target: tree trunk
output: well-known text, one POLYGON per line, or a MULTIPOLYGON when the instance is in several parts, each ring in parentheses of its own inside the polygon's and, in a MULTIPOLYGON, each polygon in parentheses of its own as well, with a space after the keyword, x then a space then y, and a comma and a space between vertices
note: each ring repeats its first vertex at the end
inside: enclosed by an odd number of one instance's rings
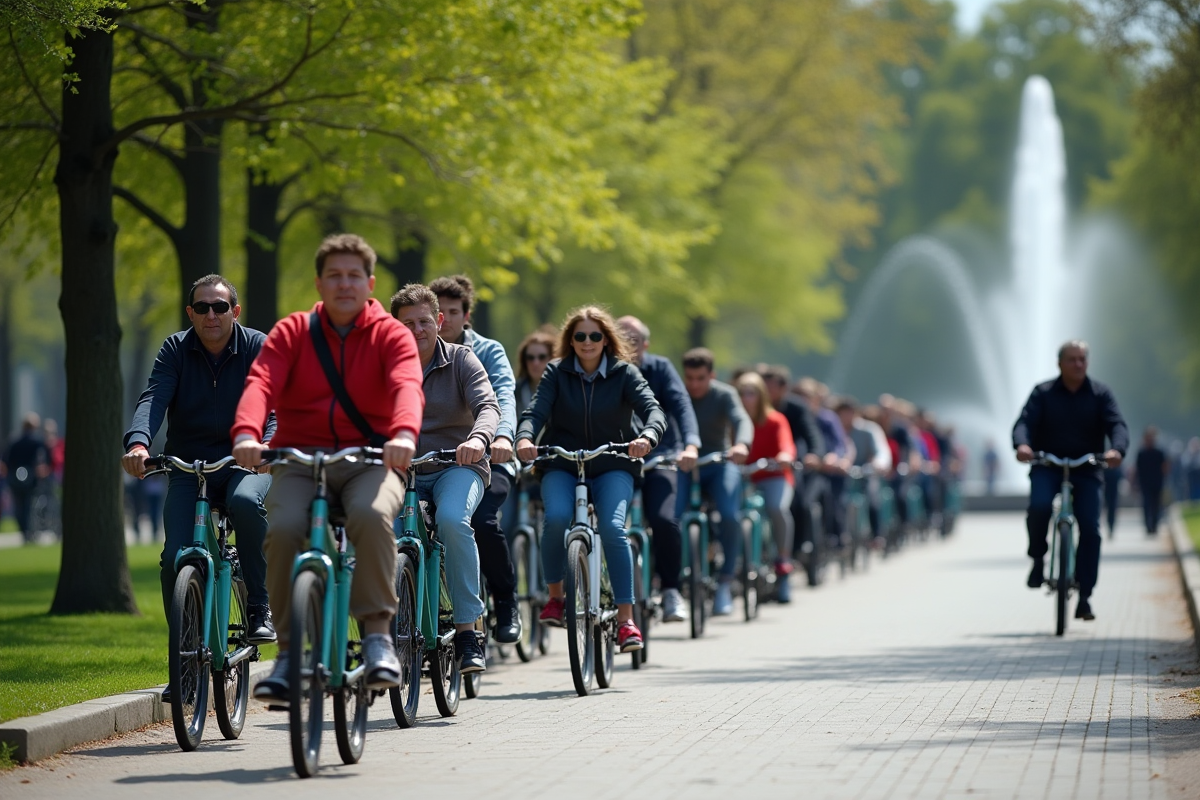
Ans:
POLYGON ((14 288, 12 283, 4 281, 0 283, 0 388, 0 441, 7 442, 13 430, 14 414, 13 388, 15 384, 12 361, 11 316, 12 295, 14 288))
POLYGON ((708 320, 702 317, 697 316, 690 319, 690 328, 688 336, 689 347, 693 348, 706 346, 705 342, 708 328, 708 320))
POLYGON ((476 300, 471 313, 471 327, 480 334, 487 337, 492 337, 492 324, 491 303, 476 300))
POLYGON ((278 256, 283 230, 279 220, 279 211, 284 185, 270 183, 264 179, 257 181, 253 170, 247 169, 247 233, 245 241, 247 264, 247 274, 244 294, 245 312, 242 319, 248 327, 268 333, 278 319, 278 256))
POLYGON ((110 89, 113 63, 112 34, 86 30, 66 43, 75 51, 70 68, 81 80, 65 85, 62 96, 60 155, 55 175, 59 199, 62 270, 59 305, 65 330, 67 382, 66 430, 68 446, 63 485, 63 543, 61 567, 51 613, 117 612, 138 613, 125 548, 120 453, 122 394, 119 348, 121 336, 115 288, 114 245, 117 228, 112 209, 112 173, 116 149, 99 154, 98 147, 113 135, 110 89))
POLYGON ((144 388, 148 377, 146 368, 150 353, 152 328, 144 320, 154 305, 154 298, 148 287, 143 292, 138 302, 138 307, 135 313, 135 320, 128 375, 126 379, 126 390, 124 407, 124 419, 131 419, 136 402, 144 388))
POLYGON ((379 263, 389 270, 395 277, 399 288, 411 283, 423 283, 425 279, 428 250, 428 238, 418 231, 397 231, 396 257, 391 260, 379 259, 379 263), (407 241, 408 235, 416 242, 407 241))
POLYGON ((220 230, 221 226, 220 166, 220 140, 223 124, 220 120, 203 120, 185 125, 185 153, 180 169, 185 195, 185 220, 176 237, 177 254, 180 276, 182 327, 186 328, 191 325, 184 308, 193 283, 204 275, 221 272, 220 230))

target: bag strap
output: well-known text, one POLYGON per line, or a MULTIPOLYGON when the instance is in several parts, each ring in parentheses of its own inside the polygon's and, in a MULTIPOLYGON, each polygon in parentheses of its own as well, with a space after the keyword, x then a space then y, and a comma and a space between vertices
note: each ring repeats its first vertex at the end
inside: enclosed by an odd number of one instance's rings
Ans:
POLYGON ((341 376, 336 369, 331 351, 322 330, 322 324, 317 310, 310 313, 309 324, 313 345, 327 380, 337 400, 350 420, 372 447, 382 447, 387 440, 385 436, 376 432, 358 410, 348 393, 341 376))

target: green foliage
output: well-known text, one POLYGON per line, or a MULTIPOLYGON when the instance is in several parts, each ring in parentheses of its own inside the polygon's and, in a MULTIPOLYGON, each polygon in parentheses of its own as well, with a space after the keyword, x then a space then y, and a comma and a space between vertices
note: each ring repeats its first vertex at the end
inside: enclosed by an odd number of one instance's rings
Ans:
POLYGON ((4 742, 0 744, 0 771, 5 771, 15 768, 18 764, 15 757, 17 749, 17 745, 12 743, 4 742))

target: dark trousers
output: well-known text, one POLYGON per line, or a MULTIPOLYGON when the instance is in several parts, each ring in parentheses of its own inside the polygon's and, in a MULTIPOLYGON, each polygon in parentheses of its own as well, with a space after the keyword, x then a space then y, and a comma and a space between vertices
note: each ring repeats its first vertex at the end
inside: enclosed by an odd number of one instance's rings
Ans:
MULTIPOLYGON (((207 493, 209 500, 224 505, 236 535, 237 550, 250 605, 267 605, 266 562, 263 546, 268 526, 264 500, 271 485, 271 475, 227 469, 209 475, 207 493)), ((197 479, 191 474, 171 472, 163 508, 164 547, 160 559, 160 576, 165 610, 170 613, 171 598, 176 577, 175 559, 179 550, 191 545, 194 540, 195 509, 199 491, 197 479)))
POLYGON ((1116 519, 1119 506, 1119 492, 1121 476, 1121 472, 1119 468, 1104 471, 1104 496, 1107 526, 1110 534, 1115 530, 1116 519))
POLYGON ((827 485, 825 476, 805 471, 802 475, 792 500, 791 507, 794 523, 793 556, 800 558, 803 543, 812 542, 815 549, 817 543, 814 535, 816 522, 812 510, 812 505, 823 497, 827 485))
POLYGON ((843 476, 828 476, 828 490, 823 498, 823 512, 825 516, 826 533, 831 539, 835 539, 844 544, 847 542, 844 538, 846 523, 846 514, 844 498, 845 494, 846 480, 843 476))
POLYGON ((1143 484, 1141 488, 1145 525, 1148 534, 1156 534, 1162 508, 1162 485, 1151 485, 1143 484))
POLYGON ((652 532, 652 544, 655 567, 662 590, 679 589, 682 555, 682 534, 677 513, 677 491, 678 473, 672 470, 656 469, 651 471, 644 477, 641 492, 646 525, 652 532))
MULTIPOLYGON (((1078 523, 1079 541, 1076 556, 1075 576, 1079 584, 1081 598, 1089 597, 1097 581, 1101 544, 1100 525, 1102 478, 1098 472, 1079 470, 1072 474, 1074 513, 1078 523)), ((1061 470, 1034 466, 1030 473, 1031 489, 1027 518, 1029 544, 1028 555, 1036 560, 1043 560, 1048 550, 1048 529, 1053 513, 1053 500, 1061 486, 1061 470)))
POLYGON ((511 600, 515 597, 516 579, 507 540, 500 526, 500 511, 512 489, 512 479, 503 469, 492 468, 491 480, 471 520, 474 536, 479 553, 480 567, 492 596, 498 600, 511 600))
POLYGON ((13 503, 13 514, 18 527, 22 534, 23 541, 28 543, 33 540, 35 532, 31 530, 31 517, 33 500, 35 496, 35 486, 31 484, 28 488, 15 486, 10 484, 9 488, 13 503))

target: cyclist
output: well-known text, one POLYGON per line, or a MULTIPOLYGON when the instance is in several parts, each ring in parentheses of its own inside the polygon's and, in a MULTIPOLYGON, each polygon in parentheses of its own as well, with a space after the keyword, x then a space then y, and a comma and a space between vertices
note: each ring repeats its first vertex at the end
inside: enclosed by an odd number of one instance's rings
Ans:
MULTIPOLYGON (((1038 450, 1069 459, 1104 451, 1104 460, 1109 467, 1119 466, 1129 443, 1128 429, 1110 387, 1087 376, 1089 348, 1084 341, 1072 340, 1061 346, 1058 353, 1059 378, 1036 385, 1013 428, 1012 439, 1018 461, 1030 463, 1038 450), (1104 450, 1106 436, 1111 446, 1104 450)), ((1075 575, 1079 585, 1079 599, 1074 617, 1085 620, 1095 619, 1089 601, 1097 581, 1101 539, 1100 530, 1101 478, 1099 468, 1085 467, 1074 470, 1071 475, 1074 492, 1074 510, 1080 528, 1075 575)), ((1060 488, 1061 474, 1059 469, 1034 465, 1030 472, 1031 490, 1027 516, 1028 554, 1034 561, 1027 583, 1032 588, 1038 588, 1045 582, 1044 559, 1048 549, 1047 534, 1053 511, 1053 500, 1060 488)))
POLYGON ((518 413, 529 407, 548 364, 553 357, 556 341, 556 331, 542 327, 526 336, 519 345, 518 356, 516 395, 518 413))
POLYGON ((888 474, 892 467, 891 454, 882 428, 861 414, 858 403, 854 398, 847 396, 839 399, 835 404, 835 411, 838 416, 844 433, 853 444, 855 453, 853 465, 862 468, 870 468, 871 474, 865 483, 869 523, 872 536, 878 547, 884 544, 880 530, 878 477, 888 474))
POLYGON ((761 459, 770 459, 779 463, 780 469, 760 470, 753 473, 750 478, 763 499, 764 509, 770 521, 777 549, 775 596, 779 603, 790 603, 789 577, 792 571, 790 557, 793 546, 793 520, 790 512, 795 480, 791 465, 796 458, 795 440, 785 416, 771 406, 765 382, 757 372, 748 372, 740 377, 735 384, 742 403, 754 426, 754 435, 747 458, 752 462, 761 459))
MULTIPOLYGON (((356 567, 351 588, 350 611, 361 622, 367 685, 374 690, 398 686, 401 669, 389 629, 398 601, 395 591, 396 548, 392 524, 403 505, 404 482, 396 470, 407 470, 415 450, 424 406, 420 361, 413 336, 370 295, 375 285, 375 253, 365 240, 351 233, 328 236, 317 249, 315 286, 322 300, 310 312, 295 312, 275 324, 251 370, 232 426, 233 454, 241 466, 253 467, 261 463, 263 425, 272 407, 279 423, 271 445, 316 452, 373 444, 382 448, 385 467, 347 461, 330 464, 326 472, 331 499, 344 509, 347 534, 356 551, 356 567), (329 372, 321 361, 329 359, 329 372)), ((288 705, 288 655, 291 578, 295 557, 305 545, 310 529, 309 510, 316 488, 309 468, 288 464, 276 469, 267 499, 267 584, 280 646, 274 669, 255 689, 255 697, 274 705, 288 705)))
MULTIPOLYGON (((629 442, 629 457, 644 458, 657 443, 666 427, 665 417, 644 377, 630 361, 628 346, 607 311, 592 305, 572 310, 562 328, 557 359, 549 364, 530 406, 522 413, 517 434, 517 456, 528 462, 537 457, 536 441, 572 450, 592 449, 610 442, 629 442)), ((640 481, 641 464, 615 455, 603 455, 585 464, 606 561, 618 611, 618 644, 622 653, 642 649, 642 634, 632 619, 633 584, 631 552, 625 533, 626 515, 636 483, 640 481)), ((562 579, 566 555, 564 534, 574 520, 575 465, 549 459, 542 470, 541 489, 544 511, 541 552, 549 599, 538 619, 555 628, 564 626, 564 592, 562 579)))
MULTIPOLYGON (((237 322, 241 311, 235 286, 221 275, 211 274, 198 279, 191 288, 186 313, 193 326, 167 338, 158 353, 147 386, 137 402, 129 430, 124 434, 123 470, 135 478, 143 477, 151 443, 166 417, 168 431, 163 453, 188 461, 217 461, 232 454, 230 431, 247 376, 267 336, 237 322)), ((207 477, 209 500, 224 504, 234 527, 247 594, 248 640, 253 643, 275 642, 276 634, 268 602, 263 544, 268 527, 264 502, 271 484, 271 476, 236 470, 222 470, 207 477)), ((194 475, 172 471, 170 475, 163 510, 164 545, 160 559, 160 579, 164 607, 169 614, 175 580, 176 552, 192 543, 199 486, 194 475)), ((264 413, 265 423, 257 436, 261 442, 271 441, 275 420, 264 413)))
MULTIPOLYGON (((735 388, 715 379, 713 353, 705 348, 694 348, 683 355, 684 382, 696 415, 701 439, 700 456, 723 452, 731 463, 721 462, 701 467, 699 477, 702 493, 712 502, 720 516, 719 537, 724 555, 712 613, 717 616, 732 614, 732 598, 731 583, 735 572, 740 539, 740 475, 735 466, 745 463, 754 437, 754 426, 741 404, 735 388)), ((677 513, 682 515, 690 494, 691 472, 685 472, 680 475, 677 513)))
POLYGON ((829 388, 810 377, 803 377, 796 382, 795 393, 810 406, 825 445, 825 452, 819 469, 825 478, 821 499, 826 535, 839 546, 844 545, 845 511, 844 501, 846 472, 853 463, 852 445, 842 431, 841 424, 835 412, 826 406, 829 393, 829 388))
POLYGON ((444 318, 435 292, 421 284, 407 284, 391 298, 391 313, 414 334, 424 376, 425 409, 418 446, 420 452, 455 448, 457 466, 420 466, 413 482, 421 499, 434 504, 438 537, 446 548, 445 572, 453 606, 457 654, 462 674, 485 671, 485 652, 475 633, 474 624, 483 613, 479 581, 481 555, 471 524, 490 481, 496 479, 497 470, 491 469, 485 454, 501 421, 501 411, 485 369, 469 347, 447 343, 437 335, 444 318))
MULTIPOLYGON (((692 406, 681 379, 670 360, 664 357, 647 353, 651 331, 640 319, 627 315, 617 321, 631 349, 633 361, 639 368, 667 417, 667 427, 652 455, 678 453, 676 461, 679 470, 686 472, 693 467, 700 443, 698 427, 692 406)), ((682 564, 682 537, 677 510, 677 470, 655 469, 644 475, 641 491, 647 526, 653 531, 652 542, 655 570, 659 578, 664 622, 681 622, 687 620, 687 611, 679 587, 682 564)))
POLYGON ((499 406, 499 422, 490 449, 490 479, 470 523, 473 529, 484 576, 494 600, 496 623, 493 635, 499 643, 514 643, 521 638, 521 622, 516 601, 516 577, 506 538, 501 530, 500 512, 512 489, 516 474, 512 461, 516 422, 515 379, 503 345, 478 333, 470 325, 474 288, 472 281, 464 274, 435 279, 429 286, 438 301, 432 310, 435 316, 440 312, 444 319, 440 331, 441 338, 447 342, 468 347, 483 365, 499 406))
POLYGON ((786 417, 793 435, 798 459, 805 468, 800 477, 800 484, 794 492, 790 511, 793 518, 793 555, 807 542, 815 544, 814 532, 815 522, 812 511, 813 504, 820 495, 824 479, 818 472, 824 452, 824 442, 817 427, 815 418, 807 404, 789 391, 791 373, 785 365, 766 365, 760 372, 766 386, 771 405, 786 417))

